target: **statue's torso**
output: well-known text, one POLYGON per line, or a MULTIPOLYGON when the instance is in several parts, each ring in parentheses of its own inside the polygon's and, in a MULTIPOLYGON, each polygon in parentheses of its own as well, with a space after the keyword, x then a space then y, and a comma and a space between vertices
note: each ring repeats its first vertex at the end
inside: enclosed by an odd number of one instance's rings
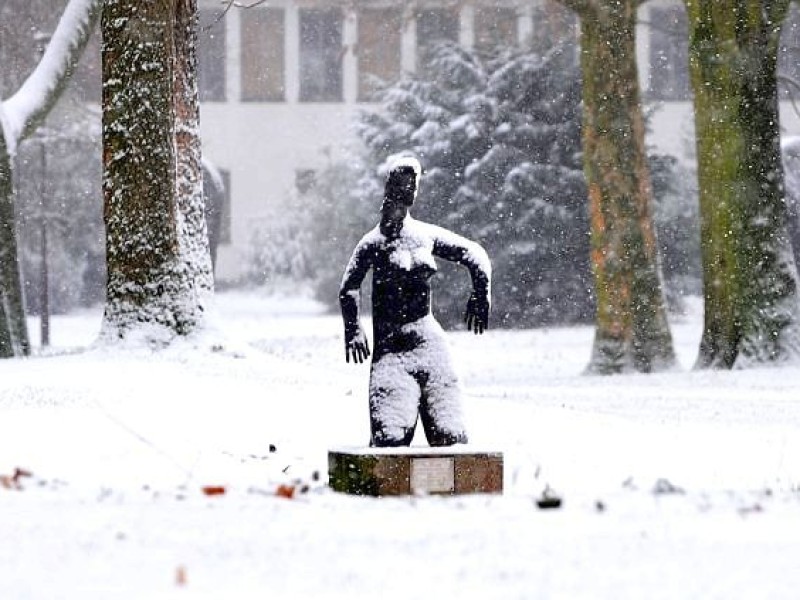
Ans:
POLYGON ((403 334, 402 328, 431 314, 431 295, 430 280, 437 268, 433 253, 433 240, 418 223, 409 219, 396 237, 379 236, 375 248, 372 293, 374 339, 376 353, 410 350, 420 342, 418 333, 403 334))

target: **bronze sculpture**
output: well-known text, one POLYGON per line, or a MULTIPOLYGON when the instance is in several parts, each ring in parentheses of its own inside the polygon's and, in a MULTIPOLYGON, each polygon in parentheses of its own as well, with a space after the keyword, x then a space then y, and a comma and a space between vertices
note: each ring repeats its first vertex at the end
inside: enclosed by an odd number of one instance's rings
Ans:
POLYGON ((414 220, 409 213, 417 194, 421 170, 419 160, 404 155, 394 159, 389 166, 379 224, 362 238, 354 250, 343 277, 339 297, 344 323, 346 360, 361 363, 370 356, 369 343, 358 318, 360 286, 369 269, 373 269, 372 304, 374 351, 370 373, 369 398, 371 429, 370 446, 409 446, 412 440, 418 416, 421 420, 428 443, 432 446, 445 446, 467 442, 460 401, 460 385, 453 366, 443 330, 431 313, 430 277, 437 271, 435 258, 440 258, 466 266, 471 275, 473 290, 466 306, 465 319, 468 329, 480 335, 487 328, 490 305, 491 264, 486 253, 480 245, 440 227, 414 220))

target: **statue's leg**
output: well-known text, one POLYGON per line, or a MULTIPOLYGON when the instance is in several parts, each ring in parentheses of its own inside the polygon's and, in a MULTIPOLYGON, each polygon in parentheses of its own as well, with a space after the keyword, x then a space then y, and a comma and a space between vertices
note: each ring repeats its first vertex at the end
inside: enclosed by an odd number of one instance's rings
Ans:
POLYGON ((407 371, 399 357, 394 354, 387 354, 372 363, 369 390, 369 398, 371 429, 371 446, 409 446, 414 436, 419 406, 420 390, 418 383, 407 371))
POLYGON ((419 410, 420 416, 427 440, 430 446, 446 446, 458 443, 467 443, 467 438, 461 404, 461 388, 444 331, 434 318, 425 319, 424 328, 421 332, 425 341, 415 351, 417 369, 415 375, 422 391, 419 410))
POLYGON ((465 428, 461 403, 461 389, 455 372, 444 365, 438 364, 435 372, 429 372, 423 391, 423 395, 419 412, 426 437, 430 446, 448 446, 458 443, 467 443, 468 439, 465 428))

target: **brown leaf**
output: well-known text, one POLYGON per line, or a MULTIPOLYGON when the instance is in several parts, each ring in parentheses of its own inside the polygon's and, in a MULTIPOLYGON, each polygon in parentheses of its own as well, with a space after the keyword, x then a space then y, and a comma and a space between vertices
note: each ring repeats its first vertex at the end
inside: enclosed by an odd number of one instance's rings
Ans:
POLYGON ((223 495, 227 492, 225 486, 203 486, 202 491, 205 495, 210 496, 214 496, 223 495))
POLYGON ((0 475, 0 487, 5 489, 22 490, 21 479, 27 477, 32 477, 32 472, 19 468, 15 468, 13 475, 0 475))
POLYGON ((275 494, 276 496, 291 499, 293 498, 296 490, 295 486, 288 485, 284 484, 280 484, 276 490, 275 494))

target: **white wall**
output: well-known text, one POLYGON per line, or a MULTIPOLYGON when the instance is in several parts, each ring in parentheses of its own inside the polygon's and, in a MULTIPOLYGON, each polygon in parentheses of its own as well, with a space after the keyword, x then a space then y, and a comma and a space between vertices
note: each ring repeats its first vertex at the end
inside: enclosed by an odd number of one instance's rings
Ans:
MULTIPOLYGON (((201 107, 201 131, 204 155, 218 166, 230 172, 232 209, 231 244, 219 247, 217 274, 219 280, 234 280, 241 275, 253 220, 265 216, 267 209, 288 205, 295 187, 295 174, 298 169, 320 169, 329 160, 341 155, 353 137, 349 130, 355 113, 356 73, 355 55, 352 50, 355 39, 355 24, 353 18, 346 18, 344 26, 344 43, 348 48, 344 61, 344 103, 301 103, 297 101, 299 86, 297 67, 299 51, 298 8, 294 2, 277 0, 269 3, 269 7, 284 7, 286 11, 285 54, 286 101, 269 103, 241 102, 240 83, 240 20, 246 17, 246 9, 233 8, 226 13, 227 77, 226 102, 204 102, 201 107)), ((220 2, 214 0, 200 2, 201 8, 219 9, 220 2)))

